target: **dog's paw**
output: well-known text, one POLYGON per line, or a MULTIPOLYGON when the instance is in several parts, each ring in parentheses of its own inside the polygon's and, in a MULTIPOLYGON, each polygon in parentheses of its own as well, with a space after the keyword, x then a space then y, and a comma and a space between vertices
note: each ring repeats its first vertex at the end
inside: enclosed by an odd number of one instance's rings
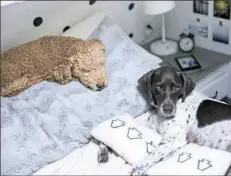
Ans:
POLYGON ((107 147, 103 147, 105 148, 100 148, 100 150, 98 152, 97 158, 99 163, 104 163, 108 162, 109 157, 109 153, 107 147))
POLYGON ((132 176, 139 176, 137 175, 142 176, 146 176, 147 174, 143 171, 142 167, 137 167, 133 168, 132 172, 129 174, 132 176))

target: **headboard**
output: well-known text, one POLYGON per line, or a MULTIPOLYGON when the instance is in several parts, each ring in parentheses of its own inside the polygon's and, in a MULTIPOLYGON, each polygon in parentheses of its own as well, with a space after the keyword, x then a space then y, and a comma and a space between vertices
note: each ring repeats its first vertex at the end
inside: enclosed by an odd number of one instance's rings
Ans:
MULTIPOLYGON (((151 18, 144 15, 143 10, 142 1, 99 1, 92 0, 88 1, 26 1, 18 3, 12 3, 7 5, 1 4, 1 52, 2 52, 12 47, 37 38, 44 35, 55 35, 62 34, 64 30, 72 26, 91 14, 92 14, 98 11, 102 11, 108 14, 136 43, 141 43, 149 37, 144 35, 148 24, 155 27, 159 28, 159 20, 156 22, 151 18)), ((157 30, 154 32, 158 33, 161 32, 157 30)))

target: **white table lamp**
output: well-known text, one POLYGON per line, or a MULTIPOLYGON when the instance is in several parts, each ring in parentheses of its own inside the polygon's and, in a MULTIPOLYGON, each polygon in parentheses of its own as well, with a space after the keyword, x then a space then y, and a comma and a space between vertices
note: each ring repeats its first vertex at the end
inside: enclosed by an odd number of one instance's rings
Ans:
POLYGON ((175 5, 175 1, 144 1, 144 10, 145 14, 150 15, 156 15, 161 14, 162 16, 162 40, 154 41, 150 46, 150 48, 151 52, 157 55, 169 55, 174 53, 177 52, 178 48, 177 44, 175 41, 169 40, 166 39, 165 30, 165 19, 164 15, 165 13, 174 9, 175 5))

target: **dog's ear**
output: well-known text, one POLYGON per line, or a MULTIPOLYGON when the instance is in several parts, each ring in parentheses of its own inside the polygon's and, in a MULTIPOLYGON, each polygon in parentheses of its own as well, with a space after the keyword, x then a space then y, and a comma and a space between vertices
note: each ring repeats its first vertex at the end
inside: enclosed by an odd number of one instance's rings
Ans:
POLYGON ((156 103, 155 99, 153 95, 155 94, 155 89, 152 89, 152 77, 154 76, 155 72, 155 70, 152 70, 142 76, 138 81, 138 83, 140 86, 142 90, 148 97, 149 102, 152 106, 156 107, 157 106, 156 103))
POLYGON ((191 78, 186 75, 185 74, 181 72, 180 74, 181 74, 183 84, 182 91, 182 102, 184 102, 186 98, 194 89, 196 85, 191 78))

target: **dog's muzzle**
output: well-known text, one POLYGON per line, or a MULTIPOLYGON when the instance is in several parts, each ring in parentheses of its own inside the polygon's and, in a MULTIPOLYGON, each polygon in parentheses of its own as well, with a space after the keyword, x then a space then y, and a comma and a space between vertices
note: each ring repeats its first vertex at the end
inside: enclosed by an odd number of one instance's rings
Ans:
POLYGON ((173 112, 174 107, 173 106, 172 104, 164 104, 163 107, 163 112, 166 114, 172 114, 173 112))
POLYGON ((160 108, 160 112, 162 115, 163 116, 169 119, 173 118, 175 114, 175 108, 173 104, 171 103, 163 103, 161 107, 160 108))

